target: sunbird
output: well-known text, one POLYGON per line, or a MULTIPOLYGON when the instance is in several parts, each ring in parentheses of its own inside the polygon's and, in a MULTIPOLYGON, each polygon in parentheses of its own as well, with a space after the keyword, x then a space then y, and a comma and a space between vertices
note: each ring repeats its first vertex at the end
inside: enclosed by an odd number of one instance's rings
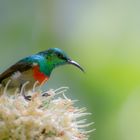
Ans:
MULTIPOLYGON (((81 71, 85 71, 84 70, 79 64, 68 57, 66 53, 62 50, 58 48, 50 48, 50 49, 38 53, 24 58, 19 61, 10 67, 1 74, 0 75, 0 83, 1 87, 5 87, 8 81, 10 81, 8 87, 8 89, 18 89, 20 93, 23 86, 27 81, 28 83, 26 86, 26 90, 28 91, 32 89, 36 81, 37 82, 38 82, 37 86, 44 84, 48 81, 53 70, 54 69, 59 66, 61 66, 67 64, 71 64, 75 66, 81 70, 81 71)), ((25 93, 23 93, 23 95, 25 98, 25 99, 29 100, 30 97, 25 95, 25 93)))

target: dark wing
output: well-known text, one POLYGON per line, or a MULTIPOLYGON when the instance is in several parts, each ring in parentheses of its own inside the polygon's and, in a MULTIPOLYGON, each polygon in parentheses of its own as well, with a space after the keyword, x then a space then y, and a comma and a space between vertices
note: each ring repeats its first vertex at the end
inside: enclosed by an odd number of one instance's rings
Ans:
POLYGON ((1 74, 0 75, 0 83, 5 79, 12 75, 13 73, 18 71, 21 72, 25 71, 31 68, 32 68, 32 63, 29 63, 24 61, 21 61, 17 62, 17 63, 13 65, 1 74))

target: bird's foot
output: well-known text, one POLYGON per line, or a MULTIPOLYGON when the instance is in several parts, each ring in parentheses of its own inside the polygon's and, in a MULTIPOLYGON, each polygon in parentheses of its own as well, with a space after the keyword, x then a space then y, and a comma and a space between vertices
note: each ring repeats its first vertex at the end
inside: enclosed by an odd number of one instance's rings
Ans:
POLYGON ((29 101, 31 101, 31 96, 24 96, 25 99, 29 101))
POLYGON ((51 96, 49 92, 43 92, 42 95, 44 97, 46 97, 51 96))

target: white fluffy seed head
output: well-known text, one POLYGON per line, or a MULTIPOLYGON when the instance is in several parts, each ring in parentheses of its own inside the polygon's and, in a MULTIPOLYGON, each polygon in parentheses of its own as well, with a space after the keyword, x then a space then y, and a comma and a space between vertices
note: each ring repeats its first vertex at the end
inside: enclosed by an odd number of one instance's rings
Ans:
POLYGON ((67 98, 64 94, 64 91, 67 90, 63 88, 55 91, 53 90, 47 91, 46 94, 44 92, 43 94, 47 96, 42 96, 41 92, 33 92, 29 93, 32 95, 32 100, 30 101, 25 100, 22 96, 22 95, 11 96, 7 96, 6 94, 0 98, 0 140, 3 140, 8 139, 13 140, 17 139, 24 140, 28 139, 31 140, 87 140, 88 138, 87 133, 91 131, 85 131, 85 128, 91 125, 91 122, 90 124, 86 124, 86 120, 84 119, 81 120, 81 116, 82 117, 89 114, 85 112, 85 108, 81 109, 74 107, 74 103, 71 99, 67 98))

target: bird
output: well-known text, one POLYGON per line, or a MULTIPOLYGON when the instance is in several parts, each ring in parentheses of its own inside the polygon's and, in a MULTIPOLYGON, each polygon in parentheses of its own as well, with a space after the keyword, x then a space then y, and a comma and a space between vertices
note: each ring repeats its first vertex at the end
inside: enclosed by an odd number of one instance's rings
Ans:
MULTIPOLYGON (((46 83, 49 79, 53 70, 57 67, 60 66, 67 64, 70 64, 75 66, 84 72, 84 69, 75 61, 69 58, 67 54, 62 50, 58 48, 50 48, 50 49, 28 56, 18 61, 18 62, 11 66, 2 73, 0 75, 0 83, 1 87, 5 87, 8 82, 9 81, 10 81, 8 85, 8 90, 14 91, 12 90, 18 89, 19 93, 20 93, 22 88, 25 83, 29 83, 26 86, 26 91, 32 90, 35 83, 35 82, 39 83, 35 86, 38 86, 46 83)), ((29 100, 32 98, 29 96, 25 95, 25 91, 21 93, 23 95, 25 99, 29 100)))

